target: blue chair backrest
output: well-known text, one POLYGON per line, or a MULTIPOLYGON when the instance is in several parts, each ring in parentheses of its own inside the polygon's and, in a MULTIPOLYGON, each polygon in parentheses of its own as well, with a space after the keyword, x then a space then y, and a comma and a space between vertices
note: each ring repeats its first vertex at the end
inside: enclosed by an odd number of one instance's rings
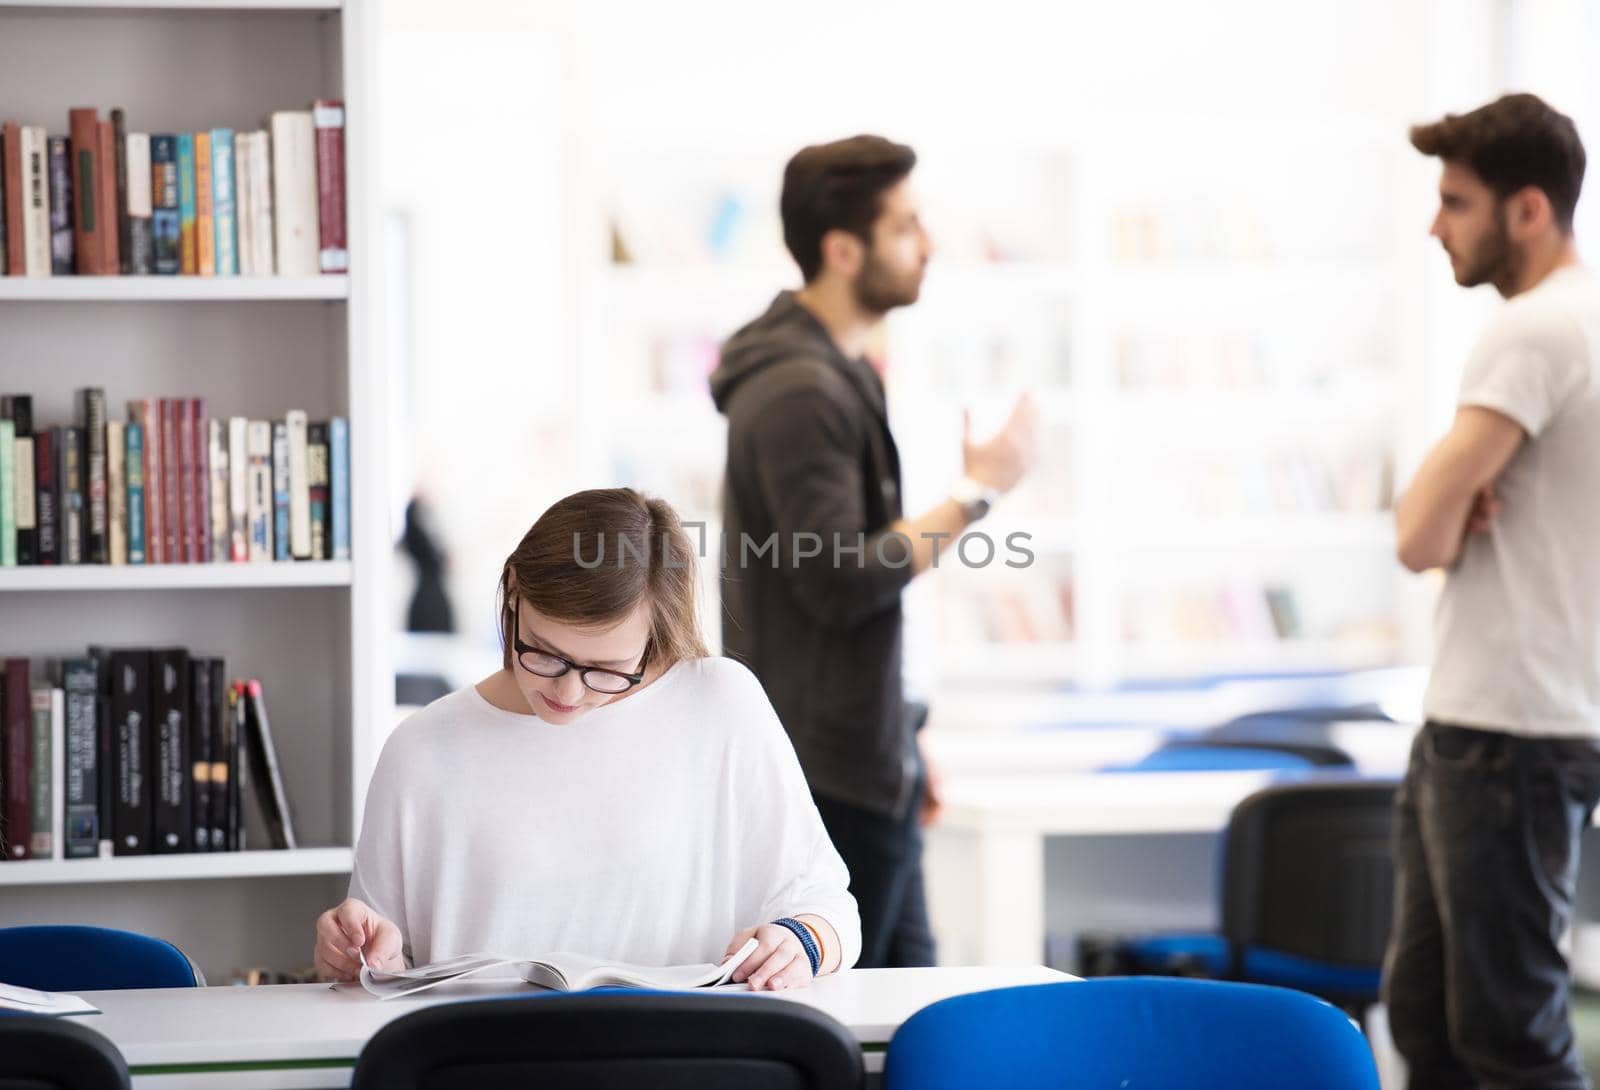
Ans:
POLYGON ((1130 1090, 1172 1088, 1198 1090, 1378 1090, 1373 1056, 1362 1034, 1342 1011, 1310 995, 1276 987, 1202 980, 1140 977, 1098 979, 1010 988, 959 996, 930 1005, 907 1020, 891 1040, 885 1068, 885 1090, 1130 1090))
POLYGON ((67 925, 0 927, 0 982, 41 990, 70 992, 104 990, 200 986, 204 981, 185 954, 170 942, 132 932, 98 927, 67 925))
POLYGON ((1316 767, 1314 761, 1299 753, 1262 746, 1211 744, 1200 742, 1179 742, 1166 744, 1134 762, 1108 766, 1101 771, 1116 772, 1216 771, 1255 771, 1310 772, 1316 767))

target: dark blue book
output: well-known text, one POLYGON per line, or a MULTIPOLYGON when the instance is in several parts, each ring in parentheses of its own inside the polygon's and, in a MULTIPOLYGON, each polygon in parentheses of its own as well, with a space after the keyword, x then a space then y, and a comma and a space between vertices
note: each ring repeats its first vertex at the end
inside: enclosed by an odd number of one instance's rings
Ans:
POLYGON ((169 134, 151 136, 152 199, 153 205, 152 218, 155 255, 155 272, 159 275, 178 275, 181 270, 181 243, 177 138, 169 134))
POLYGON ((76 272, 75 259, 75 242, 72 219, 73 205, 72 175, 68 138, 63 136, 48 137, 48 178, 51 238, 51 271, 54 276, 72 275, 76 272))

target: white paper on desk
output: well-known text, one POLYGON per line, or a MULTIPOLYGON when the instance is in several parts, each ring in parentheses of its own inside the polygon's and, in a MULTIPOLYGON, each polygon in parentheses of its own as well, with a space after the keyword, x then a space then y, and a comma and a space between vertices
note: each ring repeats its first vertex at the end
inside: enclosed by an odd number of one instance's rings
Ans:
POLYGON ((44 1015, 62 1015, 92 1013, 101 1013, 98 1009, 76 995, 40 991, 19 986, 0 983, 0 1008, 44 1015))
POLYGON ((364 961, 359 980, 365 990, 381 999, 393 999, 501 967, 512 967, 523 980, 555 990, 574 991, 610 986, 671 990, 685 990, 726 984, 733 972, 758 945, 753 937, 722 963, 663 967, 641 966, 607 961, 576 953, 555 953, 535 959, 520 959, 474 953, 410 969, 390 971, 372 969, 364 961))

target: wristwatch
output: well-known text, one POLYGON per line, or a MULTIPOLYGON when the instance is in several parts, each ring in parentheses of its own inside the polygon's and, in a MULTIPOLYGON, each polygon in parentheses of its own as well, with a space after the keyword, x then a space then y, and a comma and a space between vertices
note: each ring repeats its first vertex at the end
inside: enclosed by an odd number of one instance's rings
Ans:
POLYGON ((999 497, 1000 492, 964 475, 950 489, 950 498, 960 506, 966 520, 970 523, 980 520, 988 513, 999 497))

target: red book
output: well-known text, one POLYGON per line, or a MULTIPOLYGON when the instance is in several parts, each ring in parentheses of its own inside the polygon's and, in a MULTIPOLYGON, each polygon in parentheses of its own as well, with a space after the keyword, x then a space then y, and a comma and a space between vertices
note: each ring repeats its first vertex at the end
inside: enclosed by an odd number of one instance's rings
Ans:
POLYGON ((184 563, 183 509, 187 506, 183 499, 182 453, 178 427, 181 401, 163 398, 159 401, 162 456, 162 518, 164 526, 164 552, 167 563, 184 563))
POLYGON ((69 151, 74 216, 75 272, 80 275, 94 275, 100 271, 102 259, 100 252, 104 224, 98 212, 98 198, 100 179, 99 125, 97 109, 89 108, 74 108, 69 111, 69 151))
POLYGON ((9 121, 0 126, 0 140, 3 144, 3 155, 0 159, 0 171, 4 171, 1 188, 5 196, 7 275, 21 277, 24 273, 25 257, 24 234, 24 183, 21 150, 21 127, 19 123, 9 121))
POLYGON ((194 523, 197 540, 197 562, 210 563, 213 559, 211 536, 211 500, 208 429, 203 398, 192 398, 187 401, 189 431, 192 437, 194 476, 193 496, 195 515, 194 523))
POLYGON ((178 438, 181 533, 181 545, 183 562, 199 563, 198 519, 195 436, 189 400, 179 398, 172 401, 178 438))
POLYGON ((102 224, 99 274, 104 275, 120 275, 120 252, 118 242, 116 184, 115 174, 116 144, 113 123, 108 120, 97 121, 99 158, 100 167, 96 181, 96 200, 97 220, 102 224))
POLYGON ((146 553, 146 564, 156 564, 170 562, 165 550, 165 522, 163 518, 163 466, 161 438, 162 434, 159 406, 157 400, 146 398, 129 401, 129 416, 141 425, 143 448, 143 465, 146 553))
POLYGON ((345 110, 342 101, 318 100, 311 106, 315 136, 318 194, 319 254, 320 271, 325 274, 342 274, 349 270, 345 185, 345 110))
POLYGON ((6 658, 4 664, 4 692, 3 723, 6 765, 3 778, 5 799, 3 836, 5 860, 29 859, 32 834, 32 719, 29 662, 26 658, 6 658))

